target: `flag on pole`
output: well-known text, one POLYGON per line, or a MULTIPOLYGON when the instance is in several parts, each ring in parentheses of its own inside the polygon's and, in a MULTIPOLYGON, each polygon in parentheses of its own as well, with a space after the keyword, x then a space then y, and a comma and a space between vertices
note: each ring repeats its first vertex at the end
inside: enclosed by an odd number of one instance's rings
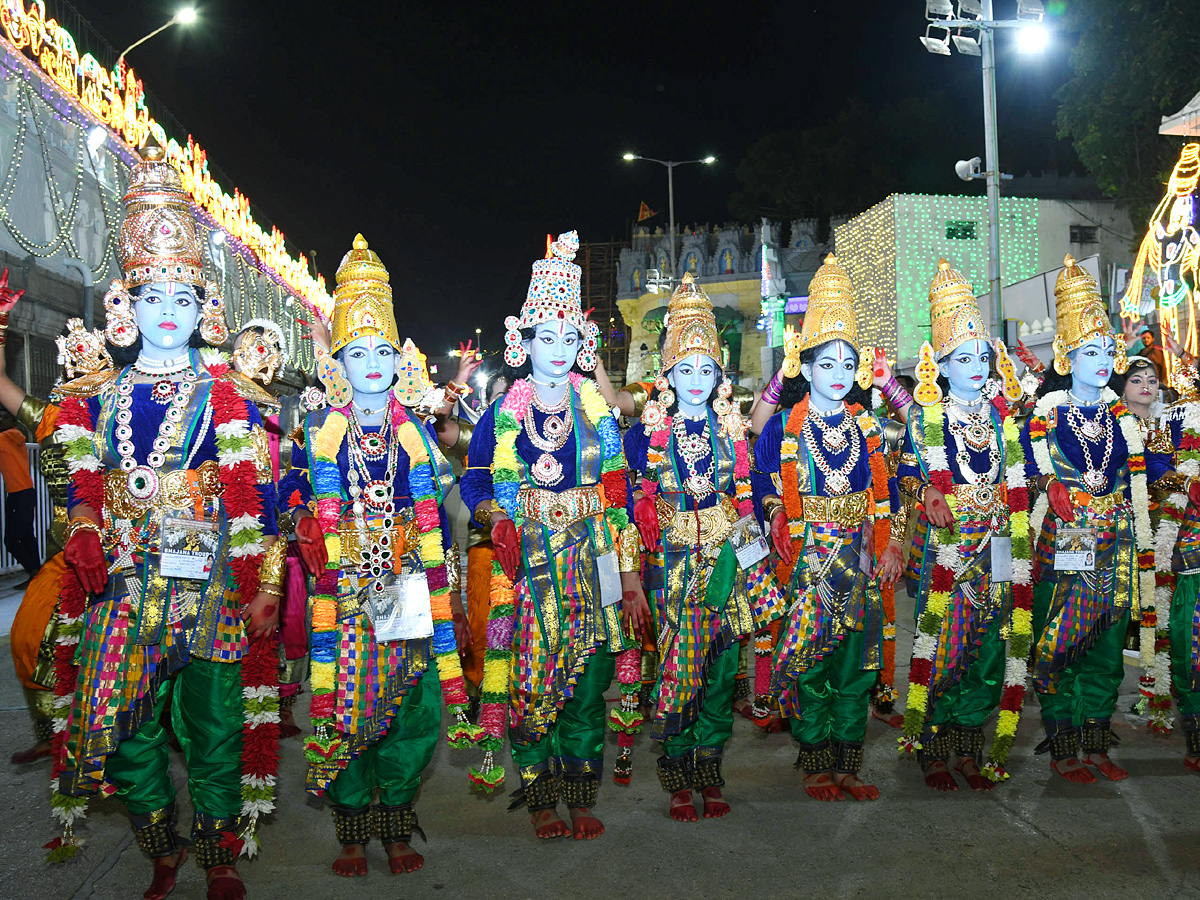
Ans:
POLYGON ((651 210, 649 206, 644 201, 640 205, 637 221, 639 223, 658 214, 656 211, 651 210))

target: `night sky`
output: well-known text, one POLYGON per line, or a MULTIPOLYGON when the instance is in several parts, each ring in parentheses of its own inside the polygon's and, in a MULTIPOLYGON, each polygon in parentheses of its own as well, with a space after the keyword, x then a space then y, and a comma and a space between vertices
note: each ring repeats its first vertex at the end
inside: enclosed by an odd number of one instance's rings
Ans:
MULTIPOLYGON (((300 0, 202 0, 196 25, 175 27, 134 50, 127 58, 151 91, 195 136, 213 160, 288 237, 293 249, 313 250, 332 290, 335 266, 360 230, 390 269, 402 329, 433 356, 481 326, 490 349, 502 343, 504 316, 518 311, 532 262, 544 250, 544 234, 576 228, 584 241, 622 239, 642 200, 665 214, 650 224, 666 224, 666 172, 659 165, 622 162, 626 149, 667 160, 719 156, 718 165, 676 170, 677 222, 726 222, 737 162, 756 138, 769 131, 821 123, 854 95, 874 105, 939 90, 947 101, 941 163, 983 154, 981 86, 978 58, 930 56, 916 40, 924 29, 923 0, 705 3, 319 3, 300 0)), ((1001 35, 998 73, 1002 169, 1019 172, 1071 165, 1072 155, 1053 139, 1054 92, 1067 76, 1071 34, 1057 34, 1044 57, 1018 56, 1001 35)), ((118 50, 170 18, 182 0, 119 4, 98 0, 76 0, 77 7, 118 50)), ((995 0, 997 18, 1013 16, 1016 1, 995 0)))

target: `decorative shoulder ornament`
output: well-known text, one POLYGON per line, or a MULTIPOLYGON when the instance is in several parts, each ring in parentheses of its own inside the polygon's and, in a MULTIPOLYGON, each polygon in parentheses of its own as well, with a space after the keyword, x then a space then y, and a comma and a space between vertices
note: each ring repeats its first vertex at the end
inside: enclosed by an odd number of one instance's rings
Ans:
POLYGON ((283 367, 287 352, 287 344, 281 327, 267 318, 254 318, 245 323, 235 339, 233 351, 231 357, 234 368, 243 375, 265 386, 269 384, 283 367))
POLYGON ((528 356, 521 342, 521 330, 535 327, 546 322, 562 320, 574 325, 581 335, 584 344, 577 357, 577 365, 584 371, 593 371, 597 365, 598 326, 586 318, 581 306, 580 288, 581 268, 572 262, 579 248, 578 232, 571 231, 562 234, 550 245, 544 258, 534 263, 526 299, 522 305, 519 316, 510 316, 505 319, 506 328, 504 362, 515 368, 521 366, 528 356))
POLYGON ((393 389, 393 394, 402 405, 413 410, 419 415, 425 417, 430 416, 443 405, 445 398, 444 390, 435 386, 430 379, 427 364, 427 358, 410 338, 406 338, 401 348, 396 367, 396 383, 393 389))
POLYGON ((67 332, 55 339, 58 350, 58 364, 63 366, 68 380, 80 375, 88 375, 113 367, 113 360, 104 345, 104 334, 97 329, 90 331, 85 329, 82 319, 72 318, 67 321, 67 332))
POLYGON ((1057 325, 1053 346, 1055 371, 1062 375, 1070 374, 1071 368, 1069 354, 1097 336, 1106 335, 1113 338, 1116 346, 1114 370, 1123 375, 1129 367, 1124 340, 1114 333, 1096 281, 1087 271, 1078 265, 1071 253, 1064 257, 1064 269, 1059 275, 1055 286, 1057 325))

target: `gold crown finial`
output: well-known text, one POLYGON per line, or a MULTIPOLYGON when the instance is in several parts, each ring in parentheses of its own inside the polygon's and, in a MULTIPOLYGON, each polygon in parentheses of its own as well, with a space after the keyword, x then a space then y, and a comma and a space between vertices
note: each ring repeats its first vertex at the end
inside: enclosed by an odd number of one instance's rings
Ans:
POLYGON ((941 272, 949 271, 950 267, 949 261, 945 258, 943 256, 939 261, 938 267, 941 272))
POLYGON ((358 233, 355 238, 352 245, 354 250, 365 250, 369 249, 368 243, 360 232, 358 233))
POLYGON ((147 133, 146 137, 139 149, 139 154, 143 160, 157 162, 164 160, 166 155, 164 149, 152 133, 147 133))
POLYGON ((686 284, 694 284, 695 279, 692 273, 689 271, 684 274, 680 284, 688 285, 686 284))
POLYGON ((1067 253, 1064 257, 1064 266, 1068 268, 1076 266, 1076 261, 1071 253, 1067 253))

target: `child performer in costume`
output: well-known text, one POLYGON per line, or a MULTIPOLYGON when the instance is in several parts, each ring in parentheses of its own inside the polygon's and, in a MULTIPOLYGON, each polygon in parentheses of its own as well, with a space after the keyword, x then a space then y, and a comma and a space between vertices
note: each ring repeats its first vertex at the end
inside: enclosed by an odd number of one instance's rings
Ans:
MULTIPOLYGON (((482 415, 474 430, 469 450, 470 465, 461 482, 462 497, 477 524, 489 523, 495 551, 481 722, 488 733, 484 766, 471 777, 484 788, 498 787, 504 773, 493 761, 507 724, 523 792, 538 837, 595 838, 604 827, 592 814, 602 763, 606 713, 604 694, 614 675, 614 654, 631 645, 649 613, 639 579, 638 533, 632 522, 628 472, 616 421, 593 381, 581 375, 596 365, 596 325, 587 321, 580 307, 580 268, 571 261, 579 246, 576 233, 560 234, 545 259, 536 262, 521 316, 507 318, 505 362, 513 369, 510 391, 482 415), (555 810, 560 798, 567 804, 573 825, 568 828, 555 810)), ((625 680, 637 685, 637 665, 625 680)))
MULTIPOLYGON (((901 572, 900 544, 890 538, 890 514, 896 499, 895 481, 886 470, 880 421, 851 396, 860 362, 852 284, 831 254, 811 281, 809 310, 785 372, 800 397, 790 410, 770 419, 755 447, 755 484, 780 562, 779 578, 787 587, 788 614, 773 664, 772 689, 800 747, 797 767, 804 769, 806 793, 819 800, 876 799, 879 790, 859 779, 870 692, 880 668, 884 610, 880 581, 889 588, 901 572)), ((872 372, 864 367, 857 378, 860 388, 870 384, 872 372)))
POLYGON ((1032 595, 1025 458, 1018 439, 1018 430, 990 373, 992 362, 1004 378, 1005 397, 1019 398, 1022 391, 1002 341, 991 342, 969 283, 943 259, 930 290, 932 341, 921 345, 915 407, 911 409, 898 473, 901 489, 918 500, 907 571, 910 593, 916 600, 917 637, 913 649, 902 748, 917 753, 928 786, 940 791, 958 790, 948 764, 953 751, 955 768, 973 790, 989 790, 1006 776, 1004 769, 1022 705, 1031 632, 1032 595), (983 766, 983 725, 999 704, 1001 711, 987 766, 983 766), (1006 658, 1004 633, 1010 634, 1006 658))
POLYGON ((401 351, 386 268, 359 234, 337 270, 330 356, 318 350, 318 368, 329 406, 309 412, 279 494, 293 516, 304 565, 315 577, 310 604, 312 719, 317 733, 307 743, 309 793, 327 794, 333 807, 336 839, 344 846, 332 867, 340 876, 366 875, 365 844, 376 834, 384 845, 393 874, 420 869, 424 858, 409 846, 417 821, 412 802, 438 741, 442 695, 454 716, 448 737, 456 745, 471 739, 465 716, 466 701, 453 626, 446 553, 450 545, 448 523, 441 503, 452 484, 451 468, 437 446, 436 436, 402 402, 424 395, 423 364, 410 342, 401 351), (378 789, 379 805, 370 806, 378 789))
POLYGON ((1050 749, 1053 771, 1073 782, 1095 782, 1088 764, 1115 781, 1128 774, 1109 759, 1111 717, 1123 675, 1123 643, 1130 614, 1154 596, 1154 537, 1151 530, 1144 449, 1136 418, 1107 386, 1112 373, 1126 370, 1125 345, 1112 330, 1095 280, 1068 255, 1056 285, 1057 331, 1054 343, 1054 370, 1041 385, 1033 412, 1021 433, 1028 479, 1041 491, 1031 515, 1031 530, 1036 539, 1034 567, 1034 680, 1047 737, 1039 750, 1050 749))
POLYGON ((187 853, 174 829, 174 800, 161 715, 170 693, 174 727, 183 748, 194 812, 193 851, 207 874, 209 900, 235 900, 246 893, 234 864, 240 850, 253 854, 256 818, 273 809, 278 721, 275 626, 282 592, 282 546, 275 537, 275 493, 258 406, 271 406, 270 395, 230 369, 221 356, 205 357, 190 346, 197 323, 204 340, 217 346, 229 338, 217 285, 205 281, 198 232, 178 173, 151 137, 132 173, 118 247, 126 280, 114 281, 105 298, 108 341, 137 355, 132 365, 83 375, 58 389, 58 427, 71 480, 56 672, 57 757, 53 811, 67 829, 52 858, 72 855, 71 831, 90 795, 113 787, 130 811, 139 846, 154 859, 154 875, 146 898, 162 898, 173 888, 178 866, 187 853), (214 577, 203 576, 205 559, 212 555, 214 577))
MULTIPOLYGON (((652 736, 664 745, 657 767, 663 788, 670 793, 670 815, 678 821, 697 821, 691 790, 702 793, 705 818, 721 817, 731 809, 722 797, 721 757, 732 728, 734 682, 738 667, 739 639, 756 627, 746 578, 729 539, 737 521, 753 512, 745 420, 730 402, 731 386, 722 376, 719 338, 711 302, 688 273, 670 300, 662 367, 640 422, 626 433, 625 448, 631 471, 642 475, 635 497, 635 518, 649 559, 644 581, 651 596, 660 648, 652 736)), ((769 602, 763 618, 778 616, 776 598, 767 591, 769 602)))

